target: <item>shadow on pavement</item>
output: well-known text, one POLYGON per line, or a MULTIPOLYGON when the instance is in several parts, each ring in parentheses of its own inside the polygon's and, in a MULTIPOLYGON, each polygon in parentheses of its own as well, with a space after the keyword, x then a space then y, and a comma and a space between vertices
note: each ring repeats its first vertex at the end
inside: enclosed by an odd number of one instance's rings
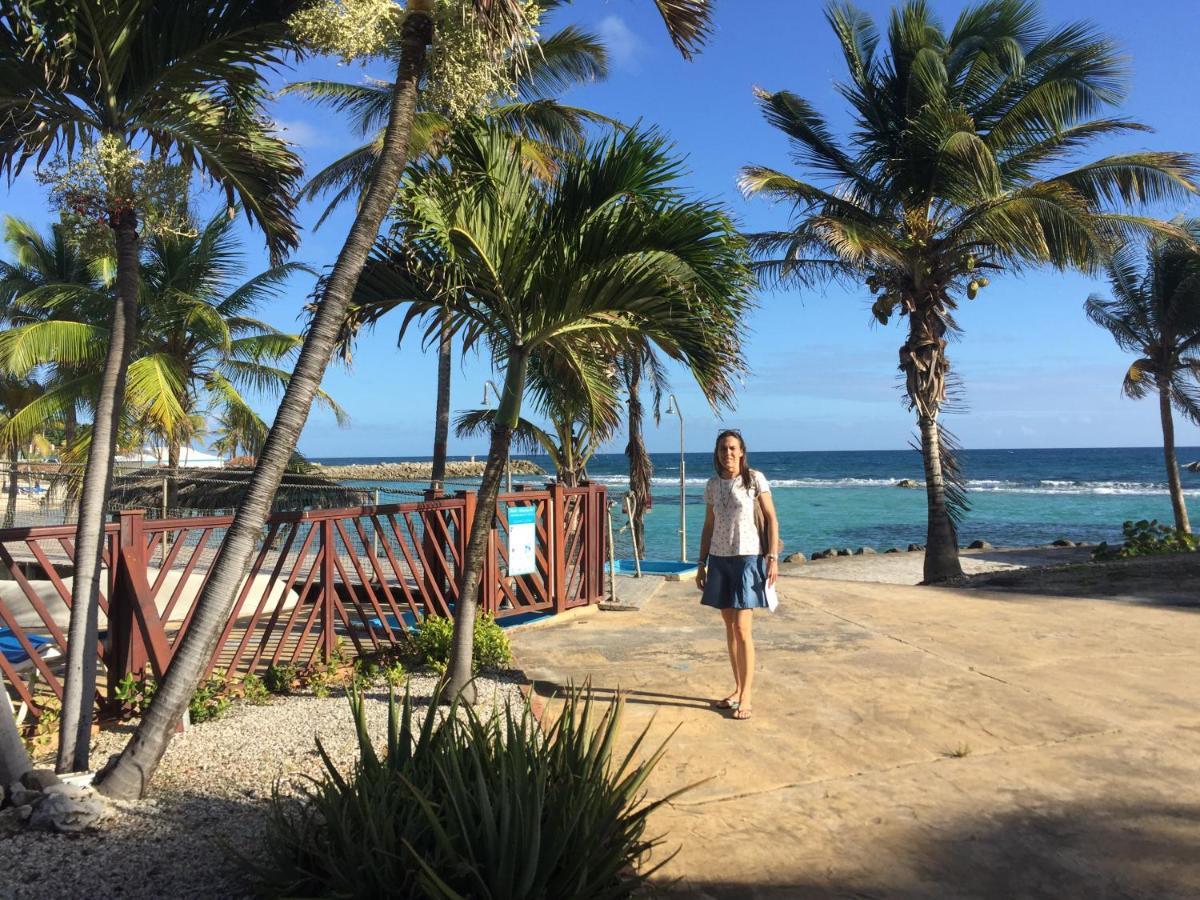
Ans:
POLYGON ((685 708, 707 710, 720 714, 726 714, 726 710, 718 709, 713 705, 715 698, 705 696, 667 693, 641 690, 630 690, 592 685, 587 686, 564 684, 546 680, 534 680, 533 685, 538 695, 544 698, 561 697, 572 691, 589 689, 597 699, 606 700, 621 696, 627 704, 685 708))
POLYGON ((894 868, 895 878, 880 878, 876 872, 832 874, 828 881, 781 884, 679 882, 673 886, 661 886, 658 895, 747 900, 822 898, 875 898, 893 900, 954 897, 972 900, 1020 898, 1111 900, 1130 898, 1164 900, 1200 897, 1200 809, 1193 806, 1156 803, 1126 804, 1072 806, 1058 812, 1029 810, 1007 815, 966 820, 949 829, 922 829, 928 836, 901 857, 889 852, 875 863, 876 868, 894 868))

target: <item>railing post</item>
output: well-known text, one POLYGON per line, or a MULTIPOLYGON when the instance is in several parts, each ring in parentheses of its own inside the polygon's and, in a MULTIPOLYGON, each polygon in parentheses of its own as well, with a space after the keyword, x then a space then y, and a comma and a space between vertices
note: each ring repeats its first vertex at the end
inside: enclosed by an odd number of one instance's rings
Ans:
POLYGON ((334 526, 332 518, 326 518, 320 522, 320 535, 322 558, 322 587, 319 601, 322 605, 321 619, 322 623, 322 650, 326 663, 333 658, 335 647, 335 609, 334 602, 336 586, 335 579, 335 559, 334 526))
MULTIPOLYGON (((458 534, 459 558, 465 563, 478 500, 477 492, 464 490, 456 492, 456 497, 464 500, 461 523, 458 534)), ((456 575, 457 590, 456 595, 461 602, 465 567, 461 565, 456 575)))
POLYGON ((150 661, 141 629, 136 626, 135 605, 138 603, 128 569, 141 567, 144 577, 144 532, 145 510, 121 510, 119 514, 119 534, 114 555, 109 559, 116 575, 111 581, 108 615, 109 645, 109 657, 106 661, 107 678, 107 700, 114 703, 117 686, 126 675, 142 672, 150 661))
MULTIPOLYGON (((420 580, 423 597, 430 597, 440 593, 444 598, 446 594, 445 587, 448 582, 448 573, 436 571, 434 568, 441 557, 441 553, 445 548, 442 540, 438 533, 441 523, 436 521, 441 514, 436 510, 424 510, 420 515, 422 526, 422 557, 428 562, 420 580)), ((424 493, 424 502, 433 502, 444 496, 442 490, 426 489, 424 493)))
POLYGON ((550 542, 549 553, 549 585, 555 613, 563 612, 567 607, 566 548, 567 543, 565 486, 557 481, 549 485, 550 498, 547 503, 547 513, 549 520, 547 524, 547 534, 550 542))
POLYGON ((604 486, 596 484, 589 484, 587 498, 589 503, 587 556, 588 588, 587 602, 591 604, 603 600, 603 573, 606 535, 605 520, 607 513, 604 504, 606 500, 604 486))

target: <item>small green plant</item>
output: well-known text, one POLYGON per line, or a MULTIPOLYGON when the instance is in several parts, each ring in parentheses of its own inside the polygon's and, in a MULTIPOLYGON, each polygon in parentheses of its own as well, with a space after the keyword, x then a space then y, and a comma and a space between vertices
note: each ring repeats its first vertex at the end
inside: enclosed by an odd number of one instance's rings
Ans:
POLYGON ((33 753, 39 753, 54 743, 58 735, 62 709, 60 701, 54 697, 49 697, 41 704, 40 711, 32 732, 25 742, 28 750, 33 753))
MULTIPOLYGON (((638 870, 637 863, 661 841, 645 833, 650 813, 683 791, 646 803, 644 784, 665 751, 665 743, 640 762, 636 752, 615 755, 623 701, 602 705, 587 693, 570 692, 553 724, 544 733, 528 707, 508 707, 485 721, 470 707, 451 703, 449 714, 417 716, 407 692, 401 705, 392 694, 386 746, 377 748, 368 734, 363 696, 352 688, 348 696, 358 735, 359 759, 348 771, 341 772, 317 740, 325 771, 299 801, 276 792, 263 855, 243 860, 265 895, 307 896, 410 897, 606 898, 631 897, 653 872, 653 866, 638 870)), ((645 744, 646 729, 632 742, 635 749, 645 744)), ((441 699, 436 691, 429 708, 436 709, 441 699)))
POLYGON ((269 702, 270 694, 262 678, 253 673, 248 673, 241 678, 241 695, 243 700, 253 705, 262 705, 269 702))
MULTIPOLYGON (((423 662, 439 674, 444 674, 449 664, 452 650, 454 623, 452 619, 438 616, 428 616, 421 623, 414 638, 417 651, 423 662)), ((507 635, 489 614, 481 614, 476 618, 473 640, 473 670, 502 668, 511 662, 511 651, 507 635)))
POLYGON ((389 686, 394 688, 402 685, 406 677, 406 672, 403 664, 398 658, 385 665, 383 673, 385 679, 389 686))
POLYGON ((271 663, 265 672, 263 678, 264 685, 269 693, 279 695, 291 695, 298 676, 297 666, 287 663, 271 663))
POLYGON ((1117 547, 1112 547, 1105 542, 1100 544, 1093 553, 1093 558, 1097 560, 1107 560, 1197 551, 1197 538, 1193 535, 1157 521, 1144 519, 1136 522, 1126 520, 1122 526, 1124 543, 1117 547))
POLYGON ((953 758, 964 758, 968 756, 972 753, 972 747, 967 743, 964 742, 959 744, 953 749, 947 752, 946 756, 953 758))
POLYGON ((383 675, 383 669, 378 660, 365 657, 359 657, 354 662, 353 668, 355 680, 361 682, 370 684, 378 680, 383 675))
POLYGON ((221 717, 227 710, 230 704, 228 693, 228 681, 223 670, 215 669, 212 674, 199 685, 189 703, 190 720, 194 724, 212 720, 221 717))
POLYGON ((153 675, 148 670, 138 675, 131 673, 126 673, 119 682, 114 692, 114 697, 134 716, 140 717, 153 699, 157 688, 157 683, 153 675))

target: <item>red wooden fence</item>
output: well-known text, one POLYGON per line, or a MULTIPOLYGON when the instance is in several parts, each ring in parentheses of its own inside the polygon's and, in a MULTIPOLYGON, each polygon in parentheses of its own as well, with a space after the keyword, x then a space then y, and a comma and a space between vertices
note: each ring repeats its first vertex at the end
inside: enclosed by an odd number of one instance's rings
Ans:
MULTIPOLYGON (((444 497, 428 494, 425 502, 273 514, 268 522, 210 665, 236 675, 283 662, 303 666, 330 657, 339 643, 361 655, 408 642, 408 629, 428 615, 453 616, 458 601, 461 569, 477 499, 473 491, 444 497)), ((106 527, 97 654, 106 676, 97 700, 111 700, 122 677, 148 668, 161 677, 192 620, 197 596, 205 583, 231 515, 150 521, 142 511, 125 511, 106 527)), ((481 608, 498 618, 556 613, 602 600, 605 551, 605 489, 600 484, 571 489, 556 484, 500 496, 479 597, 481 608), (536 511, 536 572, 507 577, 507 507, 532 505, 536 511)), ((70 610, 74 527, 0 529, 0 642, 7 650, 0 658, 3 677, 36 717, 47 696, 62 697, 61 664, 66 654, 66 625, 70 610)))

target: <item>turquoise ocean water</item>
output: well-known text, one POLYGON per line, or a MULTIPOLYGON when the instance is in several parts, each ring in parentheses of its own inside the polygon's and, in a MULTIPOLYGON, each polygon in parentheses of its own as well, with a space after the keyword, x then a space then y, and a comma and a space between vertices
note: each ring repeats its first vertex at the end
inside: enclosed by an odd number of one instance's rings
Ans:
MULTIPOLYGON (((961 463, 968 481, 971 507, 959 531, 962 544, 982 538, 997 546, 1021 546, 1045 543, 1061 537, 1092 541, 1120 539, 1122 521, 1143 518, 1172 519, 1162 455, 1159 448, 1105 448, 1101 449, 965 450, 961 463)), ((897 451, 781 452, 751 453, 751 464, 765 473, 772 484, 786 553, 837 547, 871 546, 880 550, 925 540, 925 500, 923 490, 897 488, 897 480, 922 478, 921 458, 914 450, 897 451)), ((670 560, 679 556, 679 454, 653 454, 655 507, 647 518, 648 556, 670 560)), ((685 459, 689 558, 695 557, 704 510, 702 496, 704 482, 712 473, 712 455, 688 453, 685 459)), ((625 456, 606 453, 593 458, 588 474, 618 495, 628 487, 625 456)), ((1200 475, 1182 472, 1192 521, 1200 514, 1200 475)), ((383 502, 413 499, 409 494, 389 495, 388 490, 408 491, 421 485, 358 482, 364 486, 381 488, 383 502)), ((331 464, 409 461, 410 457, 363 457, 317 460, 331 464)), ((1180 463, 1200 459, 1200 448, 1180 448, 1180 463)), ((628 553, 628 536, 617 532, 618 553, 628 553)), ((519 477, 515 481, 539 482, 543 479, 519 477)), ((613 526, 619 530, 624 519, 617 516, 613 526)), ((549 460, 532 457, 546 468, 549 460)), ((470 487, 469 481, 451 487, 470 487)))

